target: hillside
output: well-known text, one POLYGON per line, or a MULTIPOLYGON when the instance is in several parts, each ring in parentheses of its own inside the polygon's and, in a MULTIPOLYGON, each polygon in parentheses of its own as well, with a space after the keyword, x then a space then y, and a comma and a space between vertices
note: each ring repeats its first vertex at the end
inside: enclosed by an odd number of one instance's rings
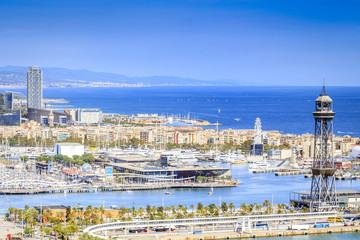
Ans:
MULTIPOLYGON (((123 87, 130 86, 137 87, 146 86, 228 86, 249 85, 247 83, 231 80, 225 80, 209 81, 186 78, 167 76, 132 77, 119 74, 96 72, 85 70, 74 70, 63 68, 56 68, 40 67, 43 72, 43 81, 44 87, 123 87)), ((0 86, 5 87, 26 87, 26 82, 28 67, 20 66, 8 66, 4 67, 0 67, 0 86)))

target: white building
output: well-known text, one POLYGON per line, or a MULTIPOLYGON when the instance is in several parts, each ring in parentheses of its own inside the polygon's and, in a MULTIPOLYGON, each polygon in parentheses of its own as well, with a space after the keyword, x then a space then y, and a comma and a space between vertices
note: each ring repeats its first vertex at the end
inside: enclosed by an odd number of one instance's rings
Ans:
POLYGON ((72 117, 73 121, 82 123, 91 124, 96 124, 102 121, 102 111, 99 109, 72 109, 71 111, 70 109, 70 114, 72 117))
POLYGON ((72 158, 75 155, 80 155, 80 156, 84 154, 84 147, 82 144, 76 143, 57 143, 55 146, 55 150, 56 154, 66 155, 67 156, 72 158))
POLYGON ((360 146, 355 146, 352 150, 349 155, 351 158, 360 158, 360 146))
POLYGON ((271 149, 273 150, 269 150, 267 153, 270 159, 286 159, 291 158, 292 154, 292 150, 290 149, 271 149))

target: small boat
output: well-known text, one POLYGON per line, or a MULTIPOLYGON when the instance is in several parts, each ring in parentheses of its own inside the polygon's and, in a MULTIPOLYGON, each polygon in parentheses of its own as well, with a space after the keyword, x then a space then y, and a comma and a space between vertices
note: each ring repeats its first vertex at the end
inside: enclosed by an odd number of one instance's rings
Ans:
POLYGON ((342 180, 356 180, 356 177, 354 176, 350 173, 347 173, 343 175, 342 180))
POLYGON ((173 193, 169 192, 165 192, 166 195, 171 195, 173 193))
POLYGON ((213 187, 211 187, 211 192, 206 193, 209 195, 213 195, 214 194, 213 189, 213 187))
POLYGON ((131 190, 126 190, 126 192, 130 193, 134 192, 131 190))

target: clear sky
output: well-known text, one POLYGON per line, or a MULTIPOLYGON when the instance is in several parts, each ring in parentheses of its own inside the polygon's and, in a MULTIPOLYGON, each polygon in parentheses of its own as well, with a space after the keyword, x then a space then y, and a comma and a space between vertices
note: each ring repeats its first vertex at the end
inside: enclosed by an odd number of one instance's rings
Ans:
POLYGON ((335 0, 225 0, 93 0, 0 0, 0 66, 10 65, 59 67, 125 74, 129 76, 144 76, 161 75, 196 78, 206 80, 230 79, 268 84, 295 85, 321 85, 324 78, 328 85, 360 85, 360 1, 335 0))

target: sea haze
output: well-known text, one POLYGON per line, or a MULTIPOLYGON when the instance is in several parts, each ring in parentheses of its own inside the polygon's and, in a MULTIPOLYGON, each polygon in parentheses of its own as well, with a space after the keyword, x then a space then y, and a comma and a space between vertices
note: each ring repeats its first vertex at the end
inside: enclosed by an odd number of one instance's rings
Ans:
MULTIPOLYGON (((76 70, 63 68, 45 67, 41 67, 43 74, 44 87, 107 87, 109 86, 114 87, 133 86, 131 87, 140 86, 220 86, 255 85, 259 85, 254 82, 250 84, 249 82, 227 79, 209 81, 197 79, 171 76, 155 76, 135 77, 131 77, 120 74, 99 72, 95 72, 86 70, 76 70)), ((26 87, 26 79, 28 67, 22 66, 6 66, 4 67, 0 67, 0 84, 7 85, 18 88, 26 87)))
MULTIPOLYGON (((253 128, 256 117, 261 117, 263 130, 279 130, 285 133, 292 133, 301 134, 314 132, 314 120, 312 115, 315 100, 321 92, 322 87, 238 87, 153 87, 131 88, 48 88, 44 89, 44 98, 64 98, 69 101, 71 105, 83 108, 101 108, 104 113, 136 114, 141 113, 176 114, 207 120, 213 123, 218 122, 224 124, 219 128, 248 129, 253 128)), ((334 110, 336 114, 334 121, 334 133, 340 135, 348 134, 360 137, 360 87, 327 87, 326 91, 334 101, 334 110)), ((26 89, 15 89, 26 94, 26 89)))

